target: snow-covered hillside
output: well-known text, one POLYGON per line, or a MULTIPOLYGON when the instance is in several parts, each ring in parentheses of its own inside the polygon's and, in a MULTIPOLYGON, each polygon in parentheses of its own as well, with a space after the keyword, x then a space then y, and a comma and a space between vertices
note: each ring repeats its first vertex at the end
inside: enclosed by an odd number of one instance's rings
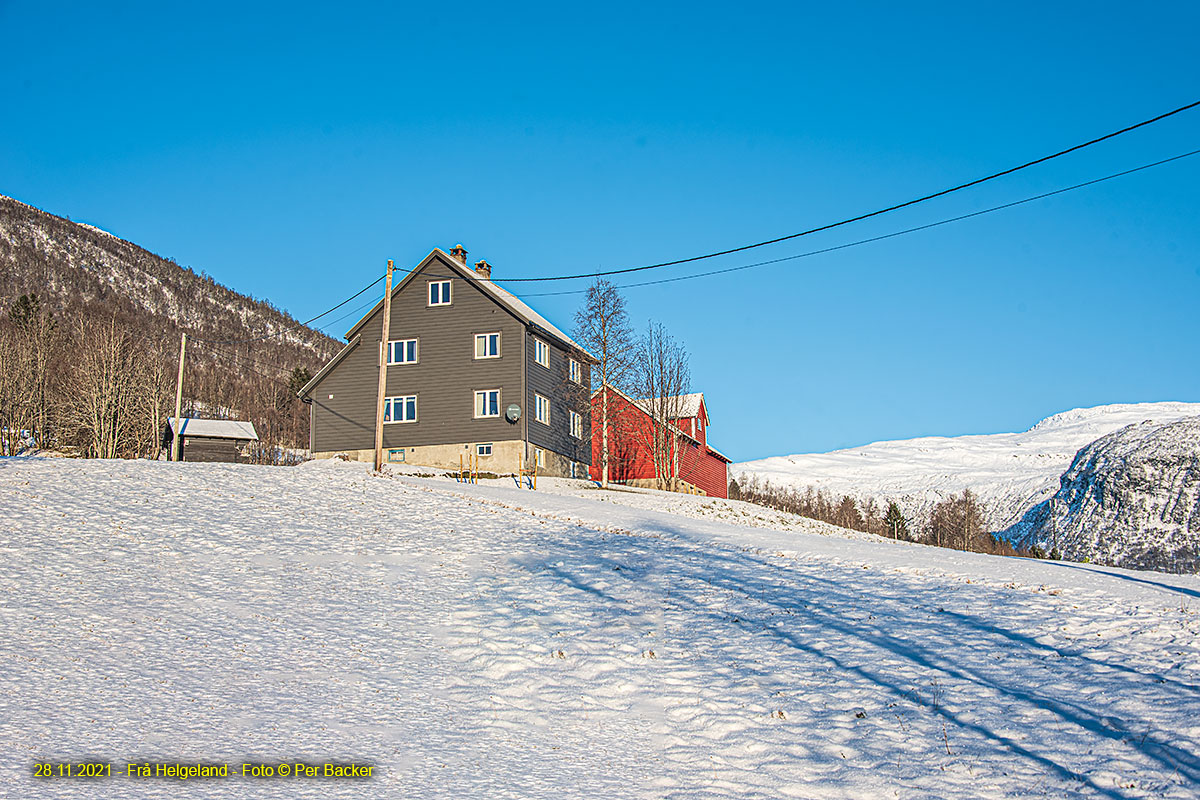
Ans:
POLYGON ((286 364, 295 359, 282 357, 300 353, 327 358, 337 351, 337 343, 320 332, 302 325, 267 302, 248 297, 94 226, 72 222, 0 194, 0 296, 12 297, 35 292, 50 307, 73 314, 84 307, 108 316, 116 314, 139 318, 143 327, 163 326, 205 335, 219 334, 231 338, 254 336, 270 340, 286 364))
POLYGON ((0 460, 0 737, 8 757, 0 765, 0 797, 450 797, 663 798, 1196 797, 1200 789, 1200 579, 986 556, 874 539, 744 527, 704 516, 719 506, 686 508, 693 517, 645 507, 641 498, 589 499, 583 484, 547 483, 538 492, 369 472, 361 465, 325 460, 293 469, 182 463, 0 460), (34 780, 34 762, 80 760, 219 762, 370 761, 375 771, 367 781, 224 778, 207 782, 129 778, 34 780))
POLYGON ((999 531, 1013 525, 1032 507, 1050 497, 1059 487, 1059 478, 1070 465, 1078 450, 1100 437, 1126 426, 1148 420, 1167 422, 1200 414, 1200 403, 1163 402, 1159 403, 1119 404, 1072 410, 1051 416, 1022 433, 936 437, 880 442, 830 453, 783 456, 735 464, 730 466, 730 477, 743 480, 750 476, 777 486, 803 488, 811 486, 839 496, 896 500, 910 518, 922 525, 936 503, 967 488, 979 495, 986 509, 988 528, 999 531))
POLYGON ((1166 423, 1147 422, 1126 427, 1098 439, 1081 450, 1063 476, 1057 493, 1025 514, 1021 521, 1003 533, 1007 538, 1025 545, 1037 544, 1048 551, 1057 546, 1065 558, 1194 574, 1200 567, 1200 415, 1166 423))

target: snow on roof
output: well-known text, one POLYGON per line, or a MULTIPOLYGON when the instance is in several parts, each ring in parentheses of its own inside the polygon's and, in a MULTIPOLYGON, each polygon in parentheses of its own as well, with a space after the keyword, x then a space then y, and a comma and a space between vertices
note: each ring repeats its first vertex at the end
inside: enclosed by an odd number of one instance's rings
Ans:
POLYGON ((542 328, 554 336, 582 352, 587 353, 586 349, 584 348, 514 295, 487 279, 481 279, 476 282, 485 286, 493 292, 502 302, 510 307, 517 315, 542 328))
POLYGON ((698 415, 703 399, 703 393, 690 393, 671 400, 678 400, 680 405, 680 414, 681 418, 694 417, 698 415))
MULTIPOLYGON (((665 405, 672 406, 678 404, 679 412, 677 419, 684 419, 697 416, 703 401, 703 392, 667 397, 665 405)), ((640 398, 633 401, 647 411, 650 406, 650 400, 646 398, 640 398)))
MULTIPOLYGON (((200 436, 214 438, 221 438, 258 440, 259 438, 252 423, 247 421, 183 418, 180 433, 185 436, 200 436)), ((175 432, 176 418, 172 417, 169 421, 172 432, 175 432)))

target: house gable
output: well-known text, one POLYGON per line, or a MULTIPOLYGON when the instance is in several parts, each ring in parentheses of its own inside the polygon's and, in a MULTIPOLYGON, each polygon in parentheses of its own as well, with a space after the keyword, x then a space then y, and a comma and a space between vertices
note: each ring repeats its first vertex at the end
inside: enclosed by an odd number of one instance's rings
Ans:
MULTIPOLYGON (((476 442, 505 441, 524 438, 522 424, 513 425, 500 416, 478 416, 475 412, 475 391, 498 391, 500 407, 522 400, 525 323, 471 281, 462 280, 450 264, 450 257, 436 251, 393 289, 389 340, 394 341, 417 340, 417 358, 414 362, 388 365, 385 397, 415 397, 415 419, 384 424, 384 447, 389 449, 476 442), (450 304, 430 306, 428 282, 447 277, 454 281, 450 304), (476 359, 475 335, 498 334, 499 356, 476 359)), ((379 362, 382 352, 382 303, 351 329, 352 342, 307 386, 313 405, 311 448, 315 452, 373 449, 379 362)))
MULTIPOLYGON (((434 458, 453 464, 478 443, 487 443, 488 453, 505 451, 506 469, 516 470, 526 444, 558 455, 546 467, 561 474, 574 474, 577 464, 589 462, 590 444, 587 393, 570 380, 572 358, 580 363, 580 384, 588 386, 588 371, 594 359, 556 327, 525 304, 440 249, 435 249, 392 287, 389 339, 399 356, 387 366, 385 395, 403 409, 383 424, 383 449, 405 451, 406 462, 420 464, 409 457, 434 458), (548 399, 550 426, 533 420, 538 396, 548 399), (535 341, 544 342, 548 366, 534 361, 535 341), (450 280, 449 294, 431 294, 429 284, 450 280), (507 420, 504 410, 515 403, 523 412, 515 423, 507 420), (582 437, 572 436, 572 412, 580 415, 575 427, 582 437)), ((361 454, 373 451, 380 360, 389 351, 382 339, 382 299, 348 331, 348 344, 303 389, 300 395, 311 403, 311 451, 324 454, 351 451, 361 454)))
MULTIPOLYGON (((563 332, 514 295, 482 276, 439 248, 435 248, 421 262, 393 286, 393 303, 396 295, 407 288, 410 283, 419 283, 427 288, 428 281, 438 278, 451 279, 457 288, 461 285, 471 287, 490 299, 514 317, 545 337, 555 340, 558 345, 568 351, 573 351, 580 357, 593 363, 597 363, 595 358, 563 332), (423 275, 425 280, 418 280, 423 275)), ((347 332, 345 338, 350 339, 382 312, 383 302, 381 299, 366 315, 347 332)))

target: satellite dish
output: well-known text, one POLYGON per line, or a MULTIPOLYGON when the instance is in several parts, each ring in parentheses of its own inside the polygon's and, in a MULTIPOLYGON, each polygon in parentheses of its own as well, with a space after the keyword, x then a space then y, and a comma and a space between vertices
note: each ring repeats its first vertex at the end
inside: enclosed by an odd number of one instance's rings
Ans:
POLYGON ((521 414, 521 407, 516 403, 508 405, 505 412, 505 417, 509 422, 514 424, 520 420, 521 414))

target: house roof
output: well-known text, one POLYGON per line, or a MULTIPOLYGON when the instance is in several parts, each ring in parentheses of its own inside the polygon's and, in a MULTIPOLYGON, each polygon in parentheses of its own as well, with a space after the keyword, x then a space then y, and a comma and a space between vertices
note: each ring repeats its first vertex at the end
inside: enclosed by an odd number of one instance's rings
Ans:
MULTIPOLYGON (((181 418, 182 426, 178 433, 184 436, 255 440, 259 439, 252 423, 247 421, 181 418)), ((173 435, 176 430, 176 420, 180 418, 170 417, 168 423, 173 435)))
MULTIPOLYGON (((463 279, 477 286, 520 320, 541 329, 547 334, 579 352, 594 363, 598 361, 587 350, 521 300, 489 279, 485 278, 439 248, 435 248, 393 288, 393 295, 400 290, 434 259, 439 257, 444 262, 463 279)), ((365 322, 383 306, 382 299, 358 321, 346 334, 347 339, 357 334, 365 322)))

